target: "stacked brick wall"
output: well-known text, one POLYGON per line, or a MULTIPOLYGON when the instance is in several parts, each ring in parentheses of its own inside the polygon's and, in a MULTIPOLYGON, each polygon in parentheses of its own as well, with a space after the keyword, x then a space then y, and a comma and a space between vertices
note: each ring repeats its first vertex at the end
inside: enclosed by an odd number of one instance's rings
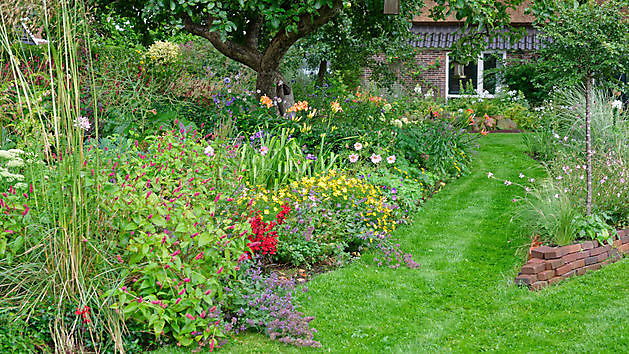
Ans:
MULTIPOLYGON (((425 93, 432 88, 435 96, 441 97, 445 97, 446 73, 446 50, 424 50, 415 55, 416 67, 408 68, 402 72, 398 71, 398 81, 411 91, 418 83, 422 88, 422 92, 425 93), (418 71, 422 67, 429 67, 433 66, 438 62, 439 66, 426 71, 422 71, 418 77, 412 74, 413 71, 418 71)), ((363 82, 368 81, 371 76, 371 70, 368 68, 364 68, 362 75, 363 82)), ((372 58, 377 61, 383 61, 385 56, 379 55, 372 58)))
POLYGON ((597 270, 606 265, 615 262, 624 255, 629 255, 629 229, 619 231, 613 245, 603 245, 595 241, 590 241, 559 247, 542 246, 532 249, 529 261, 522 267, 521 271, 515 279, 516 284, 528 286, 532 290, 537 290, 575 276, 582 275, 589 271, 597 270))

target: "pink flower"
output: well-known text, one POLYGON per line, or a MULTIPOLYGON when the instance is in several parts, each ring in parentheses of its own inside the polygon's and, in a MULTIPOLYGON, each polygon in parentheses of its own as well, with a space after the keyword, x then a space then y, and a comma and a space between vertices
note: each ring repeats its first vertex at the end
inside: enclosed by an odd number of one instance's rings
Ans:
POLYGON ((180 296, 184 294, 186 290, 184 287, 178 294, 180 296))
POLYGON ((192 282, 191 281, 191 279, 189 278, 184 278, 183 282, 184 281, 186 283, 192 282))
POLYGON ((119 263, 123 263, 123 261, 120 255, 118 255, 116 256, 119 263))
POLYGON ((199 260, 203 258, 204 256, 204 252, 200 252, 199 254, 195 256, 195 260, 199 260))
POLYGON ((357 151, 361 150, 363 146, 361 143, 357 142, 354 145, 354 149, 357 151))
POLYGON ((358 160, 359 156, 358 154, 350 154, 348 158, 351 163, 355 163, 358 160))
POLYGON ((28 213, 29 209, 29 208, 25 203, 24 206, 25 210, 23 211, 22 216, 24 216, 28 213))
POLYGON ((260 154, 264 156, 268 153, 269 149, 268 147, 264 146, 263 145, 260 149, 260 154))
POLYGON ((487 177, 490 178, 494 175, 493 174, 492 172, 488 172, 487 177))
POLYGON ((507 180, 505 180, 504 184, 508 186, 512 184, 513 183, 507 180))
POLYGON ((179 302, 183 299, 180 297, 176 299, 178 300, 175 301, 175 304, 179 304, 179 302))
POLYGON ((387 157, 387 163, 392 164, 396 162, 396 156, 394 155, 387 157))
POLYGON ((380 161, 381 163, 382 157, 380 155, 374 153, 374 154, 371 155, 370 160, 373 162, 371 163, 378 164, 380 161))
POLYGON ((217 274, 221 274, 221 273, 223 270, 223 266, 222 266, 218 269, 217 274))
POLYGON ((188 313, 187 312, 185 316, 189 319, 193 321, 197 318, 188 313))

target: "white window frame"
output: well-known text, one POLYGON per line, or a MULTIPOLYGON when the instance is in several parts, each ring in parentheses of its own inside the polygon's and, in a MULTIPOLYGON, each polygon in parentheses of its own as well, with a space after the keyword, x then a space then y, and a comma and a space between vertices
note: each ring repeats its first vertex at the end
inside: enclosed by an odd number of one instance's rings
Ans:
MULTIPOLYGON (((480 56, 477 60, 477 82, 476 95, 449 94, 449 84, 450 56, 450 52, 446 52, 446 76, 445 80, 446 102, 448 98, 467 97, 475 97, 484 92, 483 83, 484 60, 483 59, 485 54, 491 54, 502 53, 503 64, 506 60, 506 51, 483 51, 480 56)), ((496 87, 497 92, 502 86, 500 81, 498 81, 496 87)), ((484 97, 492 98, 496 95, 490 94, 484 97)))

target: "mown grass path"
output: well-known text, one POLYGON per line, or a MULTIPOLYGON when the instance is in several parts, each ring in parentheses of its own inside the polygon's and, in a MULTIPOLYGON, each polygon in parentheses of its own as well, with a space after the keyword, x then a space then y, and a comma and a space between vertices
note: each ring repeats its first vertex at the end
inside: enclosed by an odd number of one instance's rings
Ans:
MULTIPOLYGON (((535 162, 524 154, 519 134, 495 134, 482 138, 480 151, 475 157, 471 174, 453 182, 432 198, 415 217, 415 222, 397 231, 403 249, 412 253, 421 266, 418 270, 403 268, 395 270, 374 266, 369 255, 347 267, 317 276, 308 284, 310 300, 304 302, 304 312, 317 318, 311 324, 319 331, 316 337, 323 344, 323 350, 337 353, 430 352, 468 352, 489 351, 514 352, 629 352, 629 260, 624 259, 601 270, 536 293, 512 285, 512 281, 524 259, 524 249, 530 240, 526 235, 521 235, 510 219, 515 206, 512 199, 521 192, 514 186, 509 187, 487 178, 488 170, 505 179, 517 180, 520 172, 538 178, 543 175, 535 162)), ((238 337, 224 348, 224 352, 298 352, 311 350, 293 348, 272 342, 261 335, 251 334, 238 337)))

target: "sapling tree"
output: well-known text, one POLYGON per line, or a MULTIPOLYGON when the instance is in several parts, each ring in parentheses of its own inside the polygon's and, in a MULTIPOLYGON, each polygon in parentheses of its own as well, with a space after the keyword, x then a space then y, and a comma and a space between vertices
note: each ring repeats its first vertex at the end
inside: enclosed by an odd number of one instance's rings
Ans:
POLYGON ((609 86, 616 84, 621 85, 619 78, 621 74, 629 72, 629 14, 626 7, 628 3, 624 0, 613 0, 604 2, 589 0, 581 4, 570 2, 559 3, 555 10, 542 27, 545 38, 545 45, 541 52, 543 61, 553 69, 565 81, 571 83, 582 82, 585 86, 585 117, 587 173, 587 186, 586 209, 587 216, 591 214, 592 198, 592 165, 591 102, 593 81, 597 80, 609 86))

